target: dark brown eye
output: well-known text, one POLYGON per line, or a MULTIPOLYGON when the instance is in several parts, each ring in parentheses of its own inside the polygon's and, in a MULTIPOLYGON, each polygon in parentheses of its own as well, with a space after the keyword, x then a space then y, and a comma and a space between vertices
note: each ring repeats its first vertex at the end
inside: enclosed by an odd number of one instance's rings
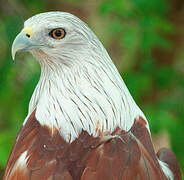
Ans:
POLYGON ((64 29, 60 28, 55 28, 57 29, 53 29, 49 34, 52 38, 56 39, 60 39, 64 38, 66 33, 64 29))

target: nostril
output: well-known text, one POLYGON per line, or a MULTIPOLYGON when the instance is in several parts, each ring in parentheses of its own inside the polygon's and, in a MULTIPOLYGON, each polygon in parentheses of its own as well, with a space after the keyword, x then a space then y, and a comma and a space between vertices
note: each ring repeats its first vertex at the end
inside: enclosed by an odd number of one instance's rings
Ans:
POLYGON ((27 37, 30 38, 30 34, 26 34, 27 37))

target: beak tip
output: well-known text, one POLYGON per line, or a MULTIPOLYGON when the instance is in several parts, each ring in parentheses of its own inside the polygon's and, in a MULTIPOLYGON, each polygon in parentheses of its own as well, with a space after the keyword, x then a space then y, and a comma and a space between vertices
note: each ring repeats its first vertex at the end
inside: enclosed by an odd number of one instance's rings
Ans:
POLYGON ((11 55, 14 62, 15 58, 15 57, 17 50, 18 52, 18 48, 17 47, 19 46, 16 46, 20 44, 16 42, 18 41, 16 39, 18 38, 16 37, 12 45, 11 51, 11 55))

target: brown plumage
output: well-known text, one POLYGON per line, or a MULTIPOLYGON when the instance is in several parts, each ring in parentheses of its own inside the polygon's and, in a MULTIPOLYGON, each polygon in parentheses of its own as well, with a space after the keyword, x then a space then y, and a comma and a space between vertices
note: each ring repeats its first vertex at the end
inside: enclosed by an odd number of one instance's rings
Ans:
MULTIPOLYGON (((114 133, 112 137, 105 141, 102 137, 95 138, 83 131, 79 137, 71 144, 65 142, 57 130, 55 129, 54 134, 52 134, 47 127, 42 127, 36 119, 35 116, 35 112, 33 112, 25 125, 21 129, 17 137, 10 157, 8 161, 7 166, 3 180, 23 180, 27 179, 32 180, 46 179, 51 180, 102 180, 100 179, 109 180, 135 180, 139 179, 154 180, 162 180, 167 179, 162 171, 155 155, 149 133, 145 127, 146 123, 143 118, 136 119, 133 126, 130 131, 127 132, 118 130, 114 133), (26 168, 22 168, 15 164, 20 155, 27 150, 27 157, 26 168)), ((162 160, 167 163, 174 173, 176 180, 181 180, 181 175, 175 155, 167 149, 163 149, 158 153, 158 157, 162 160)))

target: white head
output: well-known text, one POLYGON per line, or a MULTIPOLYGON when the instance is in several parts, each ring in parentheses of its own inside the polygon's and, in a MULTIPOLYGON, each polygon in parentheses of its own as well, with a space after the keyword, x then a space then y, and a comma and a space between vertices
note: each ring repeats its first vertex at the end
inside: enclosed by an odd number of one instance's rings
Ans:
POLYGON ((75 16, 68 13, 60 12, 49 12, 36 15, 29 19, 25 22, 23 30, 19 33, 14 41, 12 48, 12 55, 14 58, 16 51, 28 51, 32 53, 40 63, 42 71, 40 80, 35 90, 30 102, 28 118, 32 111, 36 108, 36 118, 41 124, 60 129, 62 135, 66 141, 71 142, 80 134, 82 129, 93 135, 98 136, 99 132, 106 133, 112 133, 117 126, 125 130, 129 130, 134 122, 135 117, 139 115, 144 116, 133 100, 121 77, 105 49, 98 39, 85 23, 75 16))
POLYGON ((45 13, 42 13, 34 16, 25 21, 23 30, 20 33, 15 40, 12 47, 12 55, 14 59, 16 51, 28 51, 32 53, 41 63, 43 63, 42 59, 46 59, 53 60, 53 64, 61 63, 68 66, 75 65, 80 65, 84 62, 90 60, 89 56, 95 53, 100 56, 103 56, 105 50, 99 41, 94 34, 90 29, 85 23, 75 16, 69 13, 63 12, 49 12, 45 13))

